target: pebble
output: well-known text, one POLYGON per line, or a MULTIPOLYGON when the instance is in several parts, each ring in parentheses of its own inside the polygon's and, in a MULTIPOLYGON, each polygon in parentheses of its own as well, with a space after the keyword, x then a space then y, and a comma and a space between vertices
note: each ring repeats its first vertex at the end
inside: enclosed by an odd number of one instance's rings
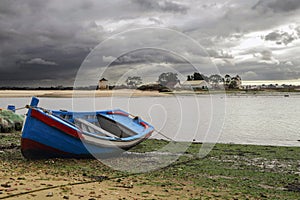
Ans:
POLYGON ((12 186, 7 183, 3 183, 5 184, 1 184, 1 187, 8 188, 12 186))
POLYGON ((74 196, 80 197, 78 198, 84 197, 84 195, 78 194, 74 194, 74 196))
POLYGON ((63 196, 63 199, 69 199, 69 196, 63 196))
POLYGON ((15 188, 10 188, 5 190, 7 191, 5 192, 11 192, 19 189, 15 188))
POLYGON ((46 196, 47 197, 53 197, 53 192, 49 192, 46 196))

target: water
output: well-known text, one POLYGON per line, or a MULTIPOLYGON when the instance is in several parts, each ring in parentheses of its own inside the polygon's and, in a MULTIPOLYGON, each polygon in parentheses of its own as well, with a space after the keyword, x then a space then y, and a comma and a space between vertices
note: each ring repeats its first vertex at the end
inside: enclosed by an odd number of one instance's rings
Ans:
POLYGON ((230 142, 242 144, 255 144, 272 145, 295 146, 300 146, 300 123, 300 105, 299 107, 300 98, 292 96, 288 98, 281 96, 274 97, 274 96, 256 97, 228 98, 227 105, 228 110, 227 111, 224 127, 220 141, 227 143, 230 142))
MULTIPOLYGON (((300 96, 292 95, 288 98, 281 96, 228 96, 225 98, 221 95, 208 96, 205 95, 201 96, 148 97, 129 98, 123 97, 107 97, 91 99, 85 98, 80 98, 73 100, 70 98, 40 98, 40 102, 39 106, 51 109, 62 109, 83 111, 88 110, 100 110, 114 108, 120 108, 139 116, 154 125, 156 129, 175 140, 184 141, 195 141, 224 143, 247 144, 272 145, 279 146, 300 146, 300 108, 299 104, 300 100, 300 96)), ((30 98, 0 98, 0 107, 4 108, 9 104, 13 104, 18 108, 30 103, 30 98)), ((163 136, 154 133, 153 138, 163 138, 163 136)), ((20 110, 19 113, 25 113, 27 110, 20 110)))

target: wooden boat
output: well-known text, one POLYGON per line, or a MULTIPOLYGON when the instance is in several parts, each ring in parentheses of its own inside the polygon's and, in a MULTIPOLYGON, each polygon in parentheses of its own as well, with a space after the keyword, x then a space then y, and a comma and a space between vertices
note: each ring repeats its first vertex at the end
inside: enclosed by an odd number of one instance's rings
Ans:
POLYGON ((118 109, 92 112, 79 112, 46 110, 38 106, 39 99, 33 97, 30 104, 24 126, 22 131, 21 150, 24 157, 28 159, 37 159, 58 157, 67 158, 76 158, 105 157, 118 154, 135 146, 149 137, 154 130, 152 126, 138 117, 133 116, 126 112, 118 109))

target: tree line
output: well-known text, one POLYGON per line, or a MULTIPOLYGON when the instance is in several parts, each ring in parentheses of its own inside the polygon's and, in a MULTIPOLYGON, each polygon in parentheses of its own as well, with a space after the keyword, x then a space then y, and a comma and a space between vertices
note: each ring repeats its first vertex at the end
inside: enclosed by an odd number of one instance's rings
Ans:
POLYGON ((195 71, 193 75, 188 75, 187 77, 187 81, 203 80, 215 87, 219 87, 217 86, 222 85, 226 88, 224 89, 239 89, 239 87, 241 84, 241 77, 238 75, 232 77, 228 74, 226 74, 223 78, 222 76, 218 74, 214 74, 209 76, 207 76, 204 74, 203 74, 196 72, 195 71))
MULTIPOLYGON (((197 72, 195 72, 191 75, 187 75, 187 77, 186 81, 205 81, 213 87, 211 88, 219 88, 223 87, 226 89, 239 89, 239 88, 241 84, 241 77, 238 75, 231 77, 231 76, 227 74, 223 77, 219 74, 215 74, 208 76, 204 74, 197 72)), ((165 72, 161 74, 160 74, 157 81, 158 84, 164 87, 173 88, 176 84, 180 85, 180 81, 177 73, 169 72, 165 72)), ((137 76, 131 76, 126 79, 126 83, 129 88, 136 88, 143 83, 143 81, 141 77, 137 76)))

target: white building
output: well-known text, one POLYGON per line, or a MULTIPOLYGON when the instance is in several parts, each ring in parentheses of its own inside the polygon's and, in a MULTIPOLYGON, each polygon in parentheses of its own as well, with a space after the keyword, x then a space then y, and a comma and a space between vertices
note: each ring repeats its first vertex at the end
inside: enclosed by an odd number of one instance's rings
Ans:
POLYGON ((187 81, 183 82, 180 86, 181 89, 190 90, 200 90, 211 89, 212 87, 211 85, 204 80, 194 80, 192 81, 187 81))

